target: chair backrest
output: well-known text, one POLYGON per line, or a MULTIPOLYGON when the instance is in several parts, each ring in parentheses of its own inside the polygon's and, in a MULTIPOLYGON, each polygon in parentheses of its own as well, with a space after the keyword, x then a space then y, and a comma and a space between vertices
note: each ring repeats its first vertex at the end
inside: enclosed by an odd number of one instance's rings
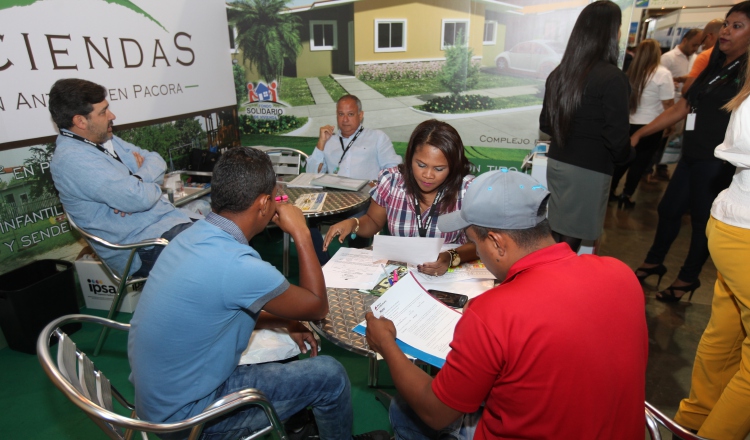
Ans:
POLYGON ((183 421, 166 424, 152 423, 139 420, 135 412, 135 407, 122 396, 106 377, 60 328, 67 323, 76 322, 90 323, 128 332, 130 325, 95 316, 77 314, 63 316, 49 323, 42 331, 37 340, 37 354, 43 370, 58 389, 100 427, 111 439, 122 440, 131 437, 133 431, 160 433, 191 430, 189 439, 196 439, 200 436, 205 423, 246 405, 255 405, 261 407, 269 421, 269 425, 253 434, 249 439, 258 437, 273 432, 280 438, 287 439, 283 427, 271 404, 259 390, 248 389, 222 397, 204 410, 201 414, 183 421), (129 418, 114 412, 113 397, 116 402, 132 412, 129 418), (52 337, 58 338, 57 353, 53 359, 49 342, 52 337))
POLYGON ((302 168, 306 163, 308 156, 306 153, 296 149, 284 147, 274 147, 272 148, 264 149, 264 151, 271 159, 275 173, 279 176, 288 175, 299 175, 302 168))
POLYGON ((681 426, 654 407, 653 405, 646 401, 645 404, 645 413, 647 429, 651 437, 651 440, 661 440, 662 438, 659 429, 658 424, 662 425, 672 433, 684 440, 710 440, 692 433, 681 426))
MULTIPOLYGON (((67 220, 71 227, 80 233, 89 244, 95 243, 108 248, 118 250, 130 250, 129 256, 123 274, 129 273, 132 262, 136 253, 139 248, 157 245, 161 246, 165 246, 169 243, 168 240, 161 238, 145 240, 140 242, 126 245, 115 244, 89 233, 77 225, 69 214, 66 213, 67 220)), ((122 283, 122 274, 112 269, 104 259, 100 259, 105 271, 109 275, 119 284, 122 283)), ((129 285, 144 282, 146 278, 126 277, 126 285, 129 285)))

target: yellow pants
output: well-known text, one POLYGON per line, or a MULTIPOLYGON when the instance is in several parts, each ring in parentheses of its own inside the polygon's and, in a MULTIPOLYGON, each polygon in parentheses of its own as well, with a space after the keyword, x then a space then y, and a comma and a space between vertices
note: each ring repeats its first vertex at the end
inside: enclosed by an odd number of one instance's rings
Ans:
POLYGON ((675 420, 681 425, 698 430, 700 436, 713 439, 744 439, 750 431, 750 340, 747 336, 750 325, 750 230, 727 225, 711 217, 706 230, 711 257, 718 270, 712 303, 711 317, 699 343, 693 368, 690 395, 681 401, 675 420))

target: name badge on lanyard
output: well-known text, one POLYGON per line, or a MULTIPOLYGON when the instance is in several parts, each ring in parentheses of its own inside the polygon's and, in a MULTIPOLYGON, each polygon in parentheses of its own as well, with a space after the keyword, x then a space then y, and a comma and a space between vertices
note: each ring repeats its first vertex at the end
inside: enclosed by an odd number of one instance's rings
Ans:
POLYGON ((690 111, 692 112, 687 115, 685 126, 685 130, 688 131, 693 131, 695 128, 696 115, 695 111, 690 111))

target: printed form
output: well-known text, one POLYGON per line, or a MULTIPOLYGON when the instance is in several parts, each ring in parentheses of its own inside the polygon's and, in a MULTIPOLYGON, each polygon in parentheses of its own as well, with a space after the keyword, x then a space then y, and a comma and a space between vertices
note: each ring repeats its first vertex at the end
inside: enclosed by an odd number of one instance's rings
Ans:
POLYGON ((448 307, 427 293, 417 281, 411 272, 406 277, 402 279, 391 288, 371 306, 374 316, 379 317, 384 316, 394 322, 397 332, 397 338, 403 342, 418 350, 441 359, 445 360, 450 349, 449 345, 452 340, 455 327, 461 316, 460 313, 448 307))

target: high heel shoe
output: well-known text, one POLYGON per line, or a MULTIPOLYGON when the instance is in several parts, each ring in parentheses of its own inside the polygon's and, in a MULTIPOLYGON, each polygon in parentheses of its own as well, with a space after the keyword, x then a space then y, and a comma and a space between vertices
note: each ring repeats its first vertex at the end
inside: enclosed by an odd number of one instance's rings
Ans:
POLYGON ((663 291, 658 293, 662 296, 657 296, 656 299, 663 302, 679 302, 689 291, 688 301, 691 301, 692 296, 695 290, 701 286, 700 280, 696 280, 696 281, 688 285, 684 286, 671 286, 663 291), (676 296, 675 293, 676 291, 683 292, 681 296, 676 296))
POLYGON ((625 194, 621 194, 619 197, 618 202, 618 208, 621 209, 630 209, 634 208, 635 204, 635 202, 631 201, 629 196, 625 194))
POLYGON ((658 277, 656 288, 658 290, 660 282, 662 278, 667 271, 667 268, 662 264, 649 268, 640 267, 635 270, 637 278, 641 283, 645 281, 645 279, 652 275, 657 275, 658 277), (642 272, 642 275, 638 275, 638 272, 642 272))

